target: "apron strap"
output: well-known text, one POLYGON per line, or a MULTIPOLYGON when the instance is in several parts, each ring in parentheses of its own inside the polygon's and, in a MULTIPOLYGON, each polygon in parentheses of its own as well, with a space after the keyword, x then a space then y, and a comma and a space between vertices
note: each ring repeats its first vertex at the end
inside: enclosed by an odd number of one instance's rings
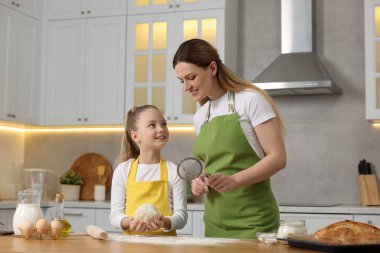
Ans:
POLYGON ((227 91, 228 99, 228 113, 231 114, 231 113, 235 113, 235 109, 234 104, 235 101, 234 96, 235 94, 233 92, 229 91, 227 91))
MULTIPOLYGON (((234 96, 235 94, 231 91, 227 91, 228 101, 228 114, 235 113, 235 109, 234 104, 235 101, 234 96)), ((205 119, 203 124, 207 123, 209 122, 210 114, 211 104, 211 100, 208 101, 209 104, 208 109, 206 113, 205 119)))

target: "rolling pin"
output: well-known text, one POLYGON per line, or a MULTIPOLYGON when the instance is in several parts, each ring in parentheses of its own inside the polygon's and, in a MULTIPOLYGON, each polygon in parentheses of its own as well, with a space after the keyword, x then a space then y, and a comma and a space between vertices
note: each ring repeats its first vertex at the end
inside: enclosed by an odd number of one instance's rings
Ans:
POLYGON ((106 240, 108 236, 107 232, 101 228, 97 227, 93 225, 86 225, 85 230, 88 235, 96 239, 102 240, 106 240))

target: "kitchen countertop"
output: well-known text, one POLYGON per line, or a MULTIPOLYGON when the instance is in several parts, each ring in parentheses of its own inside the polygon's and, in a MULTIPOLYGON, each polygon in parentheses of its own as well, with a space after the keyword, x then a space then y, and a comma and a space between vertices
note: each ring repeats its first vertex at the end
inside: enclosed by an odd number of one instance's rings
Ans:
MULTIPOLYGON (((76 252, 79 250, 83 253, 110 252, 114 253, 119 252, 130 252, 149 253, 153 252, 160 253, 164 253, 168 252, 173 253, 228 253, 232 252, 247 253, 254 253, 258 252, 269 253, 302 253, 319 252, 290 247, 287 245, 278 243, 274 245, 266 245, 255 240, 239 240, 235 243, 208 245, 203 244, 197 245, 186 244, 181 245, 177 244, 168 245, 156 244, 107 241, 97 240, 85 235, 73 236, 67 239, 53 240, 26 240, 22 238, 13 236, 1 236, 1 244, 0 253, 4 252, 33 252, 50 253, 54 252, 67 253, 76 252)), ((203 241, 208 239, 199 239, 203 241)))
MULTIPOLYGON (((341 205, 319 206, 295 206, 284 206, 280 205, 279 208, 281 213, 300 213, 341 214, 369 214, 380 215, 380 206, 376 206, 366 207, 359 205, 341 205)), ((110 208, 110 200, 106 201, 65 201, 64 204, 66 208, 87 208, 102 209, 106 209, 110 208)), ((16 208, 17 201, 13 200, 7 200, 5 201, 0 201, 0 209, 9 209, 16 208)), ((204 207, 203 203, 188 203, 188 211, 203 211, 204 207)), ((43 202, 40 206, 44 208, 51 207, 55 205, 55 201, 50 201, 48 202, 43 202)))

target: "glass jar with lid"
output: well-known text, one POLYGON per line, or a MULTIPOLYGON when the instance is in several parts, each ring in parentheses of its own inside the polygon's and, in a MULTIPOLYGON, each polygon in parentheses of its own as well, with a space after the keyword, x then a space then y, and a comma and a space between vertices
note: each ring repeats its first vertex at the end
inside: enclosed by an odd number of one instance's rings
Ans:
POLYGON ((307 232, 305 224, 305 220, 280 220, 280 226, 277 233, 277 238, 283 239, 287 239, 288 237, 288 235, 293 234, 299 236, 306 236, 307 234, 307 232))

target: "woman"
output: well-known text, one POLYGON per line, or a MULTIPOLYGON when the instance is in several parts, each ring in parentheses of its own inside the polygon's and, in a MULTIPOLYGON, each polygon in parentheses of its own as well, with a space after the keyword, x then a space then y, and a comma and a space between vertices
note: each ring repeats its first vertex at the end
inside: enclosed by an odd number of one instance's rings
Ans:
POLYGON ((206 41, 199 39, 192 39, 181 44, 173 59, 173 67, 186 92, 190 92, 194 99, 200 102, 201 106, 194 116, 195 129, 198 136, 194 148, 195 156, 205 163, 205 172, 210 175, 205 181, 200 177, 192 181, 192 194, 199 196, 207 193, 205 200, 205 236, 214 237, 255 238, 257 232, 271 232, 278 229, 279 223, 279 212, 277 203, 271 189, 269 178, 286 166, 286 153, 282 133, 282 123, 275 105, 271 98, 262 90, 238 77, 222 63, 216 50, 206 41))

